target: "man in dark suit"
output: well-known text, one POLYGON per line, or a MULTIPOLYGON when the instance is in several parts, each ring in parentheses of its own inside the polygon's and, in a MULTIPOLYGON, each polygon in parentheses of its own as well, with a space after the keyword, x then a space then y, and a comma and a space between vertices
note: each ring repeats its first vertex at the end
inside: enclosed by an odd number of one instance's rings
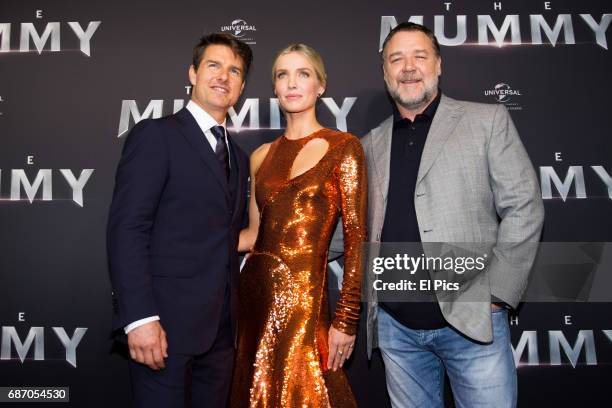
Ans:
POLYGON ((117 171, 115 189, 108 222, 107 241, 114 309, 114 330, 126 334, 130 353, 130 372, 136 405, 144 407, 179 407, 190 406, 225 407, 233 362, 239 269, 237 248, 239 233, 244 224, 249 169, 248 158, 226 132, 226 116, 241 94, 252 59, 249 46, 229 35, 212 33, 202 38, 195 48, 189 78, 192 85, 192 97, 186 107, 175 114, 164 118, 139 122, 127 137, 117 171))

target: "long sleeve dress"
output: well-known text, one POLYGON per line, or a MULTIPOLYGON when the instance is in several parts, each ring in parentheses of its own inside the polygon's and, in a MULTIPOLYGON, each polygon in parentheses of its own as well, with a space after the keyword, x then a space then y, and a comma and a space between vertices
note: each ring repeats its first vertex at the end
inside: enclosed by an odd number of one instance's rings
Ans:
POLYGON ((324 128, 296 141, 282 136, 273 142, 256 175, 256 200, 261 216, 257 240, 241 274, 239 307, 238 342, 230 399, 231 407, 355 407, 356 403, 343 369, 335 371, 327 370, 329 317, 327 277, 327 257, 330 240, 340 214, 343 222, 345 259, 343 284, 332 325, 339 331, 352 335, 356 333, 361 294, 362 257, 361 244, 366 239, 367 183, 364 154, 359 140, 353 135, 324 128), (296 157, 305 144, 317 137, 328 142, 328 149, 320 161, 307 171, 290 179, 291 169, 296 157))

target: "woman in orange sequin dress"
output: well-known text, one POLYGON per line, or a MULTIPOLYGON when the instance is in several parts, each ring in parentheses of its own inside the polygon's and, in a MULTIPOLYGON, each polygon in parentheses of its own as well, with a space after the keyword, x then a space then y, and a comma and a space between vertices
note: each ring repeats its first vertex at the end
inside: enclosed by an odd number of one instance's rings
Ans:
POLYGON ((350 134, 323 128, 315 117, 315 103, 325 90, 326 78, 323 64, 317 52, 308 46, 298 44, 287 47, 278 54, 273 67, 274 89, 287 120, 286 133, 271 143, 262 145, 251 156, 251 199, 249 213, 249 227, 241 232, 239 250, 251 250, 240 278, 240 300, 238 330, 238 346, 230 399, 231 407, 355 407, 356 403, 342 366, 353 350, 359 314, 361 275, 361 244, 365 239, 367 191, 364 153, 358 139, 350 134), (336 308, 335 318, 330 322, 327 295, 327 260, 329 243, 339 216, 342 216, 345 245, 345 263, 342 289, 336 308))

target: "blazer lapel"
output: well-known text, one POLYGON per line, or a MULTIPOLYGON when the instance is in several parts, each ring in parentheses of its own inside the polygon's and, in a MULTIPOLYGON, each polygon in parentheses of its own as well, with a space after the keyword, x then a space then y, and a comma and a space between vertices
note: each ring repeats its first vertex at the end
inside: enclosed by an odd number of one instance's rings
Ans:
POLYGON ((238 148, 232 137, 230 135, 227 131, 228 140, 230 147, 230 159, 234 160, 230 163, 234 166, 230 171, 236 171, 236 184, 235 199, 233 205, 232 225, 238 215, 239 205, 244 198, 243 196, 244 192, 241 187, 241 181, 243 176, 246 169, 244 169, 238 154, 238 148))
POLYGON ((371 137, 371 142, 373 157, 374 168, 376 169, 377 175, 380 182, 379 190, 382 194, 383 202, 386 203, 388 191, 390 175, 391 145, 392 139, 393 115, 382 122, 380 126, 372 130, 371 137))
POLYGON ((180 124, 181 132, 187 140, 196 151, 205 164, 210 170, 214 174, 215 178, 223 190, 227 199, 229 199, 230 195, 226 176, 223 170, 219 164, 216 156, 202 131, 193 117, 186 108, 182 108, 175 116, 180 124))
POLYGON ((425 176, 432 166, 447 140, 457 125, 464 111, 462 107, 452 99, 442 95, 438 108, 434 117, 427 137, 422 155, 417 178, 417 185, 425 176))

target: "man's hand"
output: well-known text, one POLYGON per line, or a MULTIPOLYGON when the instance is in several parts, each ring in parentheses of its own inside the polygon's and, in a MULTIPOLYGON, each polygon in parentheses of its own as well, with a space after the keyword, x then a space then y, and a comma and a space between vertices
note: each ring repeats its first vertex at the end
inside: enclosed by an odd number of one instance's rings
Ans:
POLYGON ((329 354, 327 364, 327 368, 335 371, 343 366, 344 362, 350 357, 353 349, 356 336, 354 335, 350 336, 338 330, 331 326, 329 330, 328 340, 329 346, 329 354))
POLYGON ((164 358, 168 358, 167 349, 167 343, 166 334, 159 321, 153 321, 138 327, 132 330, 127 334, 128 338, 128 344, 131 358, 138 363, 144 364, 154 370, 159 370, 165 368, 164 358))

